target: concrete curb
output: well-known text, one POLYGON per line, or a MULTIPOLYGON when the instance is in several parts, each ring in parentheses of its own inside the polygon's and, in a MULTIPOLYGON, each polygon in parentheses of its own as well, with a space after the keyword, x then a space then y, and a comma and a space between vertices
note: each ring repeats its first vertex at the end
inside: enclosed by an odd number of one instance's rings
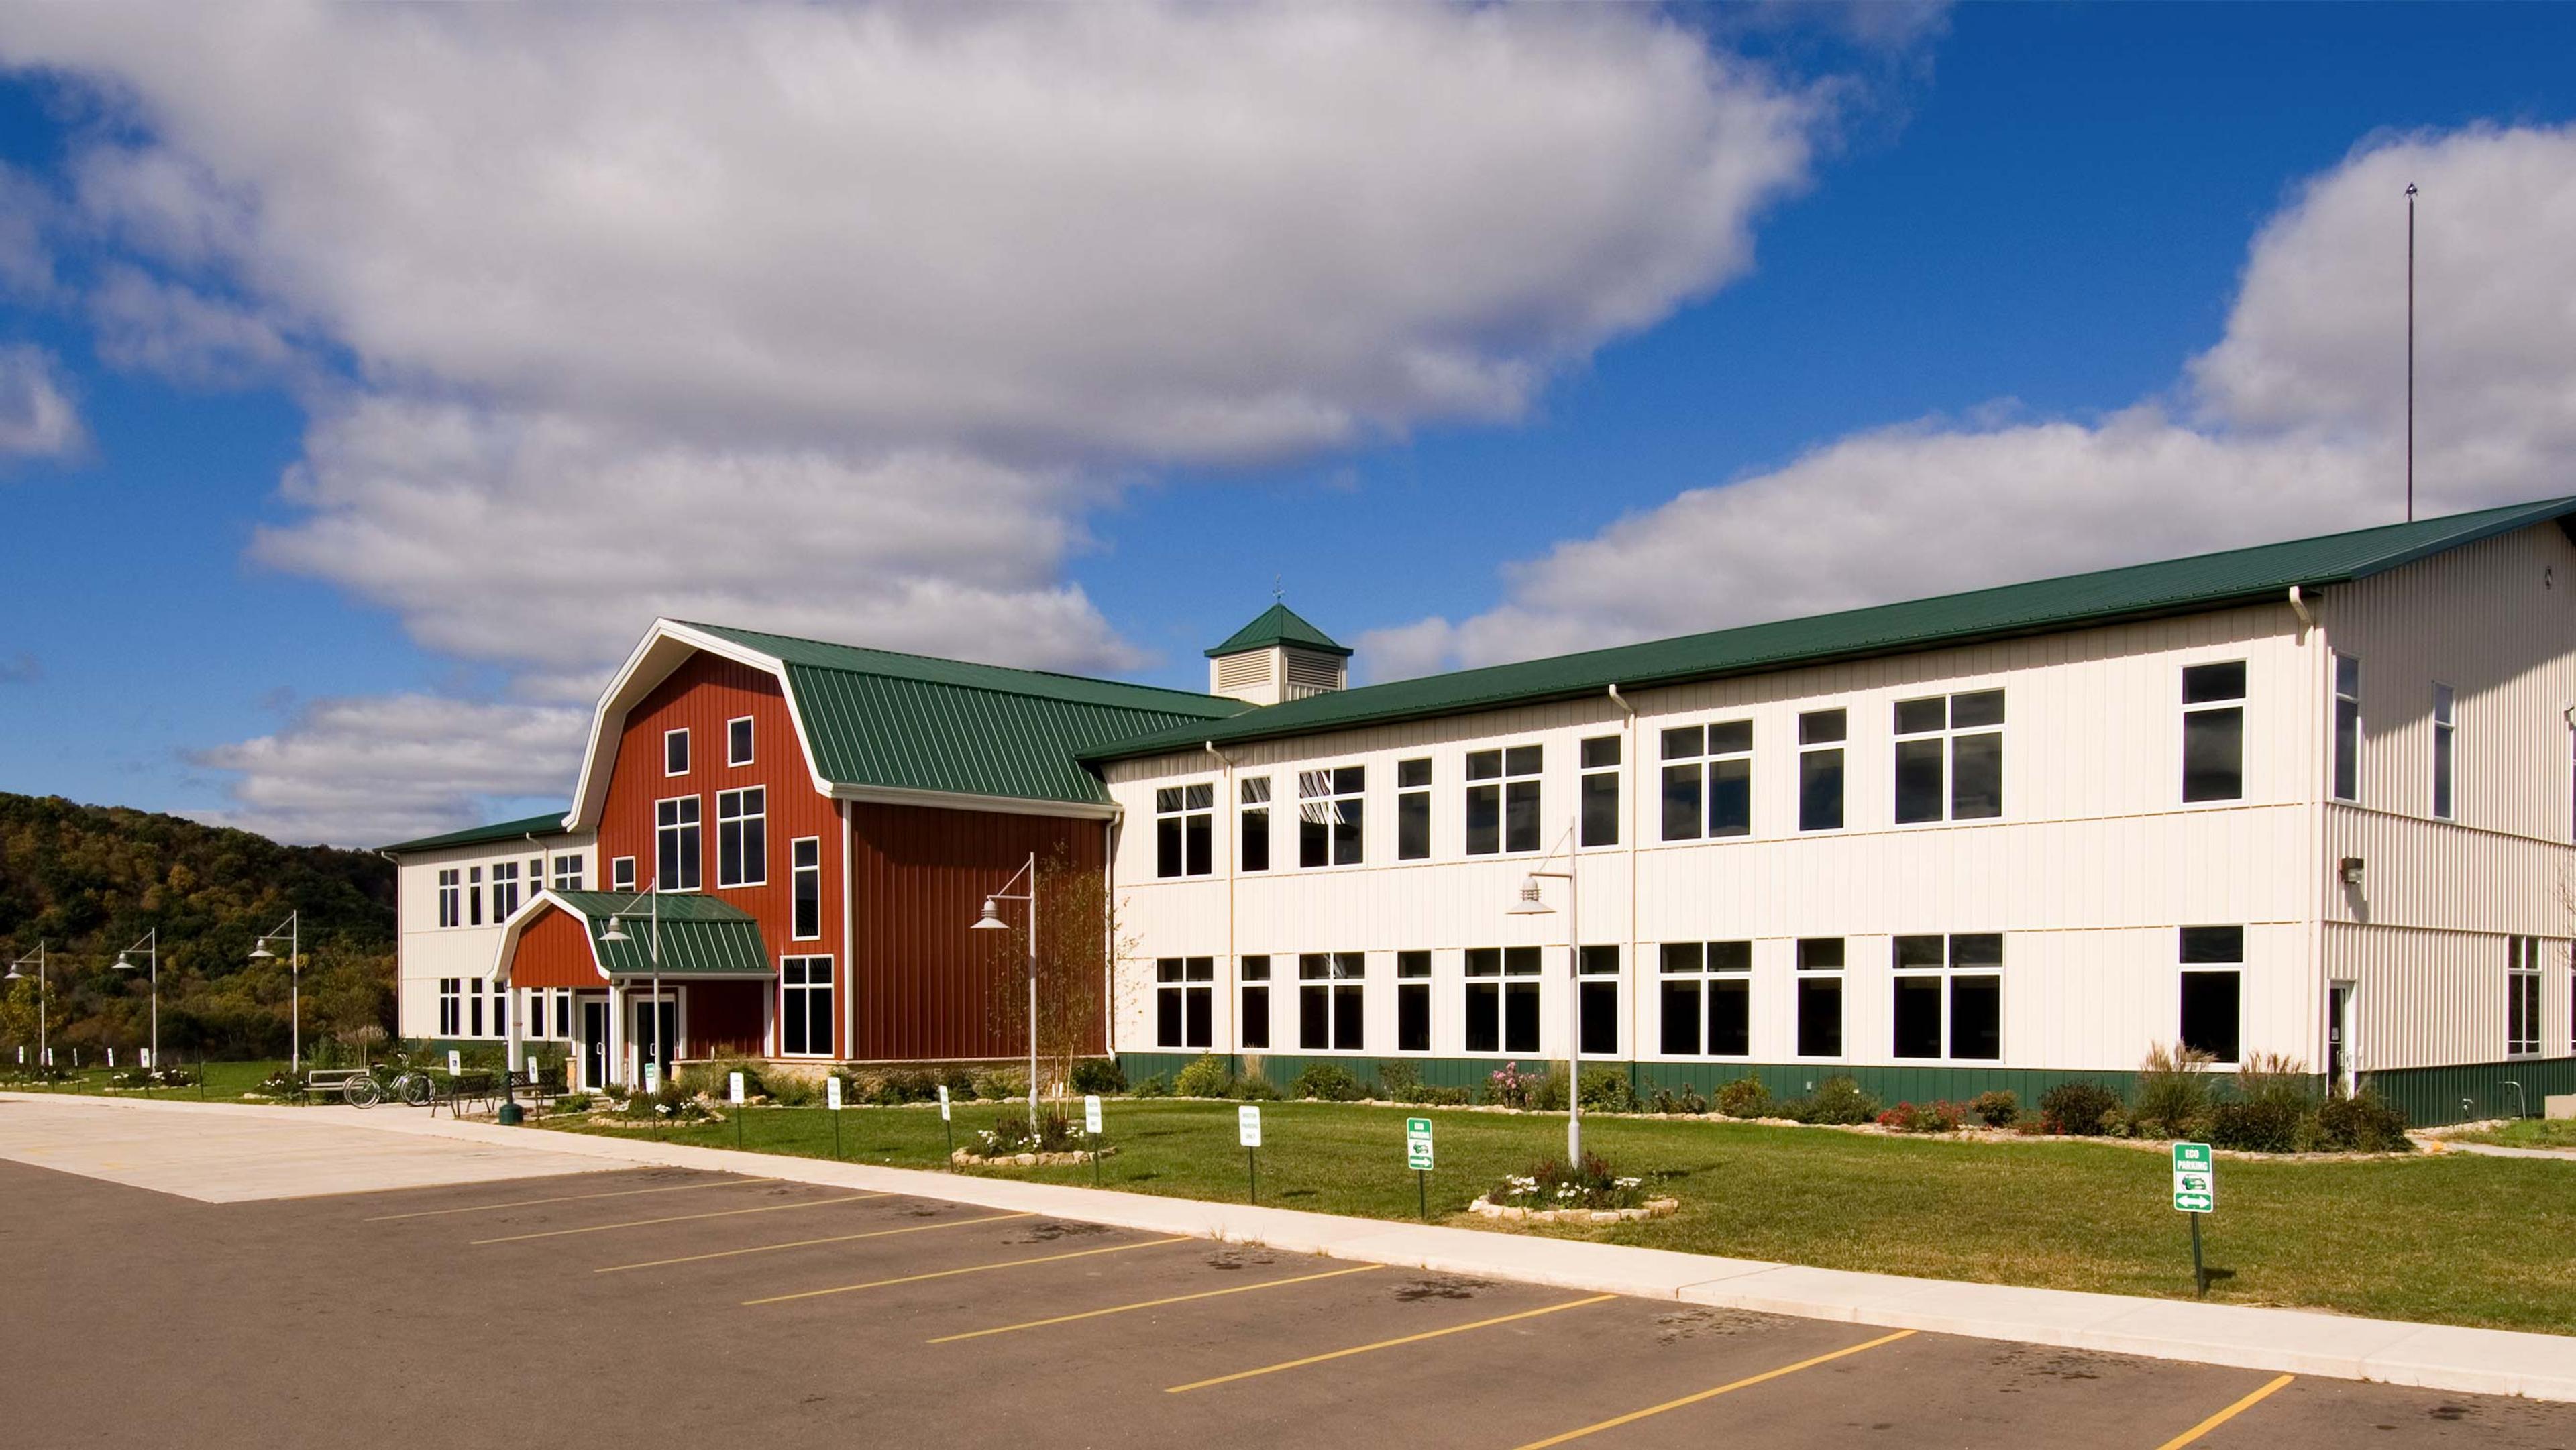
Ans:
MULTIPOLYGON (((1589 1242, 1345 1217, 1308 1212, 570 1133, 543 1133, 545 1150, 617 1166, 662 1166, 770 1177, 825 1186, 869 1189, 1390 1265, 1817 1319, 2450 1391, 2576 1402, 2576 1337, 2376 1320, 2301 1310, 2220 1305, 1833 1270, 1589 1242)), ((82 1099, 128 1110, 247 1114, 530 1148, 530 1132, 391 1109, 310 1108, 120 1099, 82 1099)), ((0 1093, 0 1100, 60 1100, 60 1095, 0 1093)))

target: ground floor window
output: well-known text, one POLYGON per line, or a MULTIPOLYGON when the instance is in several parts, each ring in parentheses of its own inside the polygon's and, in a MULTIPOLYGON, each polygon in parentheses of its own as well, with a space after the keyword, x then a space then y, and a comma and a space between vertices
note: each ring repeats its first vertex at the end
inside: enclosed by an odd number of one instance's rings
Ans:
POLYGON ((441 978, 438 983, 438 1035, 445 1037, 461 1036, 463 1031, 462 978, 441 978))
POLYGON ((1896 1057, 1921 1059, 2000 1060, 2001 934, 1975 933, 1948 936, 1913 935, 1894 938, 1893 1052, 1896 1057))
POLYGON ((1361 952, 1302 954, 1299 959, 1300 1049, 1352 1051, 1364 1050, 1365 994, 1365 955, 1361 952))
POLYGON ((1578 954, 1577 1012, 1580 1053, 1594 1057, 1610 1057, 1618 1054, 1621 952, 1617 945, 1585 945, 1578 954))
POLYGON ((481 984, 477 983, 465 995, 467 1018, 465 1035, 475 1037, 483 1036, 484 1005, 481 984))
POLYGON ((1843 1007, 1845 948, 1843 938, 1801 939, 1797 944, 1796 1011, 1797 1054, 1802 1057, 1840 1057, 1843 1053, 1843 1007))
POLYGON ((2515 936, 2508 938, 2507 1009, 2507 1056, 2536 1056, 2541 1049, 2541 993, 2540 938, 2515 936))
POLYGON ((1249 1051, 1268 1050, 1271 1036, 1270 996, 1271 958, 1265 955, 1243 957, 1240 968, 1241 985, 1238 1028, 1242 1050, 1249 1051))
POLYGON ((2244 959, 2242 926, 2193 926, 2180 929, 2179 1039, 2185 1048, 2207 1054, 2216 1063, 2234 1063, 2239 1060, 2241 1037, 2241 965, 2244 959))
POLYGON ((829 1055, 833 1049, 833 959, 829 956, 793 956, 781 958, 781 1052, 788 1055, 829 1055))
POLYGON ((1660 952, 1660 1042, 1663 1055, 1738 1057, 1750 1055, 1750 941, 1663 943, 1660 952))
POLYGON ((1158 958, 1156 970, 1157 1046, 1206 1050, 1212 1042, 1213 959, 1209 957, 1158 958))
POLYGON ((1465 953, 1465 1048, 1470 1053, 1535 1053, 1539 1048, 1540 949, 1533 946, 1505 948, 1473 948, 1465 953))
POLYGON ((1431 1048, 1431 954, 1427 951, 1402 951, 1397 954, 1397 1051, 1402 1052, 1429 1052, 1431 1048))

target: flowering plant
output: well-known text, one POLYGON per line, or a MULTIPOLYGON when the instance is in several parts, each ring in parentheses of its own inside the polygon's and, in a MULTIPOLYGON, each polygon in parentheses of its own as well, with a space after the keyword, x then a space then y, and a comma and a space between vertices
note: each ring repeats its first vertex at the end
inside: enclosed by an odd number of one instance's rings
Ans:
POLYGON ((1573 1169, 1555 1159, 1541 1160, 1523 1174, 1507 1176, 1485 1195, 1489 1203, 1536 1209, 1607 1209, 1640 1207, 1644 1202, 1641 1177, 1616 1175, 1600 1155, 1587 1152, 1573 1169))

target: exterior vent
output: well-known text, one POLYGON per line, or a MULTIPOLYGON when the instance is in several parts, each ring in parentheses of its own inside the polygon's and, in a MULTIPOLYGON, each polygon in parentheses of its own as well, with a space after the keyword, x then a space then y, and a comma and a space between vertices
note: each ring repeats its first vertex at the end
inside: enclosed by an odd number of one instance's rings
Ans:
POLYGON ((1338 657, 1292 649, 1282 649, 1285 668, 1285 698, 1294 699, 1338 691, 1346 686, 1345 661, 1338 657))
MULTIPOLYGON (((1271 651, 1259 651, 1247 654, 1229 656, 1216 661, 1214 693, 1230 696, 1271 685, 1271 651)), ((1292 663, 1291 674, 1294 679, 1294 667, 1292 663)))
POLYGON ((1210 692, 1261 707, 1345 689, 1349 651, 1280 603, 1276 603, 1223 643, 1205 652, 1210 662, 1210 692))

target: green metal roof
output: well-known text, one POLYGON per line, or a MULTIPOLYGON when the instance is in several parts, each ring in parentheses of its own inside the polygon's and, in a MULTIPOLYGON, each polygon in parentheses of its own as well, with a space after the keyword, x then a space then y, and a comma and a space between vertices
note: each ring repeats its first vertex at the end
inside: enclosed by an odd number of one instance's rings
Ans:
POLYGON ((1293 645, 1346 657, 1353 651, 1341 645, 1281 603, 1274 604, 1222 643, 1205 651, 1206 657, 1213 658, 1283 644, 1293 645))
POLYGON ((565 834, 563 827, 564 811, 551 812, 517 820, 496 823, 418 839, 380 848, 385 853, 398 854, 524 838, 531 834, 542 836, 565 834))
POLYGON ((550 894, 584 919, 597 958, 613 978, 647 978, 657 972, 653 955, 654 917, 658 911, 660 945, 659 974, 665 976, 769 976, 774 970, 755 919, 718 898, 690 893, 667 893, 640 900, 636 894, 557 890, 550 894), (601 941, 610 915, 621 915, 624 941, 601 941))
POLYGON ((1165 730, 1090 752, 1092 761, 1134 757, 1218 742, 1284 737, 1601 693, 1609 686, 1645 687, 2215 609, 2281 598, 2292 584, 2309 588, 2352 582, 2465 545, 2576 515, 2576 497, 2369 529, 1394 682, 1303 698, 1244 712, 1226 721, 1165 730))

